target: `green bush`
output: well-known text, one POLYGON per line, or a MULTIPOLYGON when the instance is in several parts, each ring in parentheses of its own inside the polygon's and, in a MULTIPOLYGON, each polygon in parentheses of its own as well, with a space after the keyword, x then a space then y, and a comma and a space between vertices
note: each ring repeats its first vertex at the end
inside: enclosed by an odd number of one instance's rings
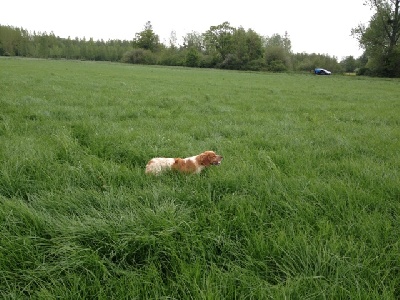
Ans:
POLYGON ((189 67, 198 67, 200 62, 200 54, 198 50, 194 48, 190 48, 187 52, 186 54, 186 58, 185 65, 189 67))
POLYGON ((251 61, 246 64, 245 68, 246 70, 257 71, 262 71, 267 70, 267 66, 265 61, 263 58, 259 58, 261 59, 253 60, 251 61))
POLYGON ((216 61, 214 57, 210 55, 203 55, 200 57, 199 66, 201 68, 214 68, 216 65, 216 61))
POLYGON ((219 66, 222 69, 238 70, 242 69, 243 64, 236 54, 228 54, 224 60, 219 66))
POLYGON ((138 64, 142 64, 149 65, 156 64, 157 60, 156 56, 149 50, 141 49, 142 48, 138 48, 132 50, 125 53, 122 58, 122 62, 127 63, 138 64))
POLYGON ((179 50, 173 49, 167 49, 162 52, 159 56, 159 63, 160 65, 171 66, 184 66, 185 64, 185 56, 184 52, 179 50))
POLYGON ((355 70, 356 71, 356 75, 361 76, 374 76, 373 72, 367 67, 362 67, 355 70))
POLYGON ((283 72, 287 71, 287 67, 286 66, 282 61, 278 60, 273 60, 275 61, 271 61, 268 65, 268 70, 274 72, 283 72))

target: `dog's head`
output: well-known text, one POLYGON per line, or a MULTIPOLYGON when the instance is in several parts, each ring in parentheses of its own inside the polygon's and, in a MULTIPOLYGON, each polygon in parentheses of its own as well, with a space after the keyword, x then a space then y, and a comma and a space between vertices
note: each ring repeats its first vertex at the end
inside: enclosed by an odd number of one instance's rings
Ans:
POLYGON ((198 155, 196 159, 200 165, 206 166, 215 165, 220 165, 223 158, 221 155, 217 155, 214 151, 206 151, 198 155))

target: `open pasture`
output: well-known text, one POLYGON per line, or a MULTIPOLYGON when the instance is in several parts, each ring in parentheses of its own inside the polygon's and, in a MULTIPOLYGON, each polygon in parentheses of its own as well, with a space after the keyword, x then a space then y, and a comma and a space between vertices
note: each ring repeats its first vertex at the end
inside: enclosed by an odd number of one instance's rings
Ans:
POLYGON ((316 76, 309 74, 276 74, 143 66, 109 63, 0 58, 0 296, 5 299, 392 299, 400 299, 400 81, 347 76, 316 76), (145 176, 144 167, 153 156, 182 157, 191 156, 209 149, 224 156, 221 166, 209 168, 200 175, 187 176, 168 174, 159 177, 145 176))

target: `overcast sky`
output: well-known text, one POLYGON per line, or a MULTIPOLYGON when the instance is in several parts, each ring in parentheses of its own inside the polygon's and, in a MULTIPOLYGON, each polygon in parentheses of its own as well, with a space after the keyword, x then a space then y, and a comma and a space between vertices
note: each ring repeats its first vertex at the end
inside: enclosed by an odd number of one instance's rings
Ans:
POLYGON ((254 0, 241 1, 229 0, 211 0, 193 1, 181 0, 125 1, 121 0, 101 1, 70 0, 66 1, 34 0, 23 0, 13 1, 2 2, 0 9, 0 24, 21 27, 32 32, 53 32, 57 36, 64 38, 83 38, 132 40, 137 32, 142 31, 147 21, 151 22, 154 32, 159 36, 161 41, 167 43, 173 30, 179 38, 193 31, 203 33, 212 26, 221 24, 226 20, 234 27, 242 27, 246 30, 250 28, 263 36, 270 36, 276 33, 283 35, 287 30, 292 43, 292 51, 297 52, 328 54, 340 58, 350 55, 357 57, 363 53, 357 42, 351 35, 351 29, 355 27, 360 23, 368 23, 372 14, 369 8, 363 5, 364 0, 302 0, 270 1, 254 0))

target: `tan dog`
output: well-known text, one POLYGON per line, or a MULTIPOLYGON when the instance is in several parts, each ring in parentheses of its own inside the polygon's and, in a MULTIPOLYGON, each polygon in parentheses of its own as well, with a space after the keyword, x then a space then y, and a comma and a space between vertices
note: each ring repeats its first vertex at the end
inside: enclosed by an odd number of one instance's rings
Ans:
POLYGON ((206 151, 198 155, 186 158, 171 158, 157 157, 152 159, 147 163, 146 168, 146 174, 151 174, 158 175, 167 170, 172 170, 188 174, 197 174, 201 172, 205 167, 212 165, 220 165, 223 158, 222 156, 218 155, 213 151, 206 151))

